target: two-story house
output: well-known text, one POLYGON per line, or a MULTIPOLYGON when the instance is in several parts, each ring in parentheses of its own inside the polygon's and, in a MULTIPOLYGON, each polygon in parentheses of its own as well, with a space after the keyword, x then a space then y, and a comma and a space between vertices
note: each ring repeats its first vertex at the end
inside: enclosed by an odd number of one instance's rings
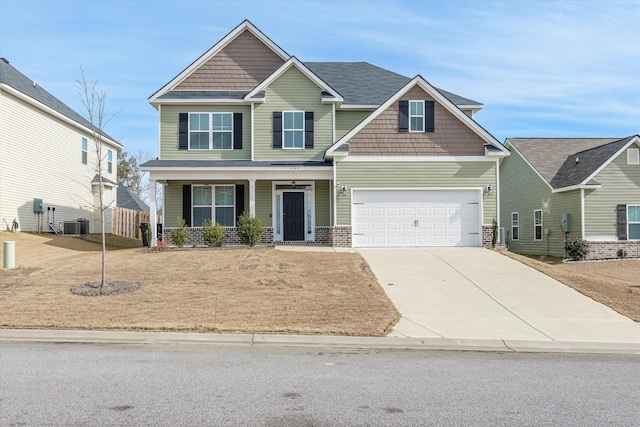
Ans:
MULTIPOLYGON (((21 231, 36 232, 54 232, 49 227, 50 221, 57 231, 64 232, 63 222, 75 222, 82 218, 82 232, 97 233, 101 231, 99 201, 100 189, 97 171, 97 152, 91 125, 87 120, 19 71, 4 58, 0 58, 0 218, 10 224, 16 219, 21 231)), ((115 203, 117 172, 117 152, 123 147, 112 138, 103 133, 101 139, 103 159, 103 193, 105 204, 105 230, 110 233, 113 225, 112 208, 115 203)), ((0 226, 5 230, 4 222, 0 226)))
POLYGON ((189 244, 201 243, 201 225, 206 218, 228 227, 229 242, 235 241, 234 230, 237 218, 245 210, 267 224, 263 243, 310 243, 340 246, 478 246, 491 244, 493 221, 499 221, 499 191, 498 160, 510 153, 472 118, 482 104, 436 88, 419 75, 412 79, 364 62, 303 62, 285 52, 247 20, 242 23, 148 99, 159 112, 159 158, 142 164, 142 169, 150 172, 152 229, 155 234, 155 185, 164 185, 164 239, 170 239, 169 229, 176 227, 181 216, 189 226, 189 244))

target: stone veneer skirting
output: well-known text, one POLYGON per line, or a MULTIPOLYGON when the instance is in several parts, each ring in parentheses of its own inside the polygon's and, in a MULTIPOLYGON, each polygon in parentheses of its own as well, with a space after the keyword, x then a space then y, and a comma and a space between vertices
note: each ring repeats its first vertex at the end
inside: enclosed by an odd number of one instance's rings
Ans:
MULTIPOLYGON (((315 227, 315 240, 302 242, 274 242, 273 237, 273 227, 265 227, 265 232, 261 240, 260 245, 287 244, 326 245, 341 247, 351 247, 351 226, 341 226, 335 227, 325 226, 315 227)), ((187 230, 187 247, 194 246, 206 246, 202 234, 202 227, 189 227, 187 230)), ((235 227, 225 227, 225 245, 240 245, 241 243, 235 227)), ((163 240, 172 246, 173 244, 170 232, 177 227, 172 227, 163 229, 163 240)))
POLYGON ((588 241, 589 251, 586 257, 587 260, 607 259, 618 258, 618 251, 621 249, 626 252, 626 258, 640 258, 640 241, 588 241))
POLYGON ((490 225, 486 225, 486 224, 482 226, 482 246, 487 248, 491 248, 492 246, 493 234, 493 225, 489 224, 490 225))

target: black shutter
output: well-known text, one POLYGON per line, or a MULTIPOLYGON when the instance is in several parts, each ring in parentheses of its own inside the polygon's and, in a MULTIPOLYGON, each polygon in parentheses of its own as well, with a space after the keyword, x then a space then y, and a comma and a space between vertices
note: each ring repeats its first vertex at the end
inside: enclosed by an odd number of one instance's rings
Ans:
POLYGON ((236 220, 236 227, 237 225, 237 221, 239 217, 243 214, 245 209, 244 206, 244 190, 245 186, 243 185, 236 185, 235 188, 235 198, 236 220))
POLYGON ((399 132, 409 132, 409 101, 405 100, 401 100, 399 103, 399 132))
POLYGON ((314 112, 305 112, 305 149, 314 148, 314 112))
POLYGON ((273 148, 282 148, 282 112, 278 112, 274 111, 273 114, 273 148))
POLYGON ((192 226, 191 225, 191 185, 183 185, 183 203, 182 216, 188 227, 192 226))
POLYGON ((233 113, 233 149, 242 149, 242 113, 233 113))
POLYGON ((627 205, 617 205, 617 213, 618 235, 618 240, 622 240, 626 241, 628 239, 627 232, 627 205))
POLYGON ((434 132, 434 101, 425 101, 425 132, 434 132))
POLYGON ((178 146, 179 150, 188 150, 188 113, 179 113, 179 144, 178 146))

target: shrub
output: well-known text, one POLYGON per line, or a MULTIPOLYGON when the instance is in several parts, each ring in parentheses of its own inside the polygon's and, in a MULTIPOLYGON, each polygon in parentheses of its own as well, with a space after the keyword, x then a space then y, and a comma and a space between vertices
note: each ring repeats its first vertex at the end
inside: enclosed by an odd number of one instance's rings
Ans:
POLYGON ((247 245, 254 246, 260 242, 264 232, 264 225, 262 221, 257 218, 251 216, 249 213, 245 212, 239 217, 237 225, 237 233, 242 243, 247 245))
POLYGON ((492 222, 493 227, 492 232, 492 247, 495 247, 498 240, 498 227, 497 220, 494 218, 492 222))
POLYGON ((617 257, 621 259, 626 258, 628 254, 626 250, 622 248, 619 248, 617 252, 617 257))
POLYGON ((206 219, 203 224, 202 234, 204 242, 210 247, 220 247, 224 242, 224 229, 221 225, 217 223, 213 224, 210 219, 206 219))
POLYGON ((589 251, 588 242, 583 240, 579 238, 568 240, 565 244, 565 248, 567 257, 575 261, 584 259, 589 251))
POLYGON ((179 227, 177 229, 171 230, 171 237, 174 244, 175 245, 181 248, 187 244, 188 237, 187 232, 186 223, 183 218, 179 215, 178 220, 179 227))
POLYGON ((166 242, 162 241, 158 241, 156 246, 153 246, 149 249, 153 252, 161 252, 168 251, 169 249, 169 244, 166 242))

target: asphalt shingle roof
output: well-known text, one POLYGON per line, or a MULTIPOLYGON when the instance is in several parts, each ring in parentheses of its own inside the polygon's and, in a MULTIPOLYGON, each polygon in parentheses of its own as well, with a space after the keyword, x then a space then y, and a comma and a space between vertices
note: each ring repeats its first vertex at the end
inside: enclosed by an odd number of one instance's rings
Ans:
POLYGON ((149 213, 150 209, 148 205, 134 194, 126 187, 120 184, 117 189, 117 206, 123 208, 149 213))
MULTIPOLYGON (((61 114, 87 128, 91 130, 91 123, 86 119, 41 87, 34 81, 23 74, 14 67, 4 58, 0 58, 0 84, 4 84, 43 104, 61 114)), ((102 135, 116 143, 116 140, 103 132, 102 135)))
POLYGON ((509 138, 508 140, 527 160, 554 189, 581 184, 601 166, 632 139, 635 135, 623 139, 615 138, 509 138))
MULTIPOLYGON (((363 105, 381 105, 411 80, 410 78, 365 62, 303 62, 307 67, 335 90, 344 98, 344 104, 363 105)), ((436 89, 455 105, 474 105, 481 106, 481 103, 462 97, 441 89, 436 89)))

